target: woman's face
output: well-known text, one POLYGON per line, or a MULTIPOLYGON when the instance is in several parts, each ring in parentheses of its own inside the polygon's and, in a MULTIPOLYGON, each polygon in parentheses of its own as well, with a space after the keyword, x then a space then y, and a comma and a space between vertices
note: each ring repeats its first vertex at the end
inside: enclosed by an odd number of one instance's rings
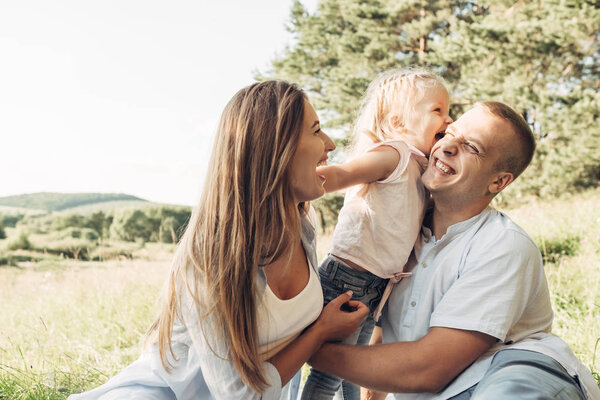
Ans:
POLYGON ((291 185, 295 199, 297 203, 313 200, 323 195, 324 191, 323 185, 325 180, 322 176, 317 175, 316 170, 317 166, 325 164, 328 158, 328 152, 335 150, 335 145, 331 139, 320 129, 320 122, 314 109, 308 101, 305 101, 304 116, 301 129, 300 136, 291 164, 290 175, 291 185))

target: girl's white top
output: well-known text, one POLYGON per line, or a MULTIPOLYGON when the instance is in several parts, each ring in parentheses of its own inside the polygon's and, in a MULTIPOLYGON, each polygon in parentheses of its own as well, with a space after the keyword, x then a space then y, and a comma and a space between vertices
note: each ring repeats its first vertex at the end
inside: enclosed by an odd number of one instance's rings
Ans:
POLYGON ((375 145, 370 150, 379 146, 390 146, 398 152, 400 159, 395 169, 386 179, 352 187, 346 193, 344 204, 339 214, 332 241, 332 254, 351 261, 382 278, 391 278, 396 273, 401 272, 408 259, 420 231, 428 194, 421 181, 421 176, 427 165, 427 160, 424 154, 413 146, 401 141, 385 141, 375 145))

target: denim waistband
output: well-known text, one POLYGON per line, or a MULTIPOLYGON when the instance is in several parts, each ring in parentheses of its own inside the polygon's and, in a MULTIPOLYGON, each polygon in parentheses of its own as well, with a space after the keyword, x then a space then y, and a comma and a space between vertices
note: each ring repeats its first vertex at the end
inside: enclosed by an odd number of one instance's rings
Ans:
POLYGON ((332 281, 337 275, 347 275, 351 276, 355 279, 360 279, 363 287, 378 287, 384 284, 388 279, 381 278, 374 274, 368 271, 359 271, 349 266, 337 257, 331 254, 328 254, 321 264, 320 269, 320 273, 326 276, 332 281))

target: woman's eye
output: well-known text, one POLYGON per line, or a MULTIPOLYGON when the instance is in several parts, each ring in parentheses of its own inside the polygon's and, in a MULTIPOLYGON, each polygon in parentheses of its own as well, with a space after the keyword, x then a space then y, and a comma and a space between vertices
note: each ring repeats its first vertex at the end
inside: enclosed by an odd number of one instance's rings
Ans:
POLYGON ((321 131, 321 129, 319 129, 314 132, 315 135, 319 135, 321 131))

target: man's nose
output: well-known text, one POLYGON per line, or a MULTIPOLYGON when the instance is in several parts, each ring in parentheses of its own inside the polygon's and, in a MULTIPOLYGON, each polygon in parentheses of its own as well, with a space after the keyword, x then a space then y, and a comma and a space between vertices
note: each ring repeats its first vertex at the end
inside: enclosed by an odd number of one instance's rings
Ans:
POLYGON ((440 150, 442 150, 444 154, 451 156, 456 154, 458 150, 458 144, 456 138, 452 135, 446 135, 440 142, 440 150))

